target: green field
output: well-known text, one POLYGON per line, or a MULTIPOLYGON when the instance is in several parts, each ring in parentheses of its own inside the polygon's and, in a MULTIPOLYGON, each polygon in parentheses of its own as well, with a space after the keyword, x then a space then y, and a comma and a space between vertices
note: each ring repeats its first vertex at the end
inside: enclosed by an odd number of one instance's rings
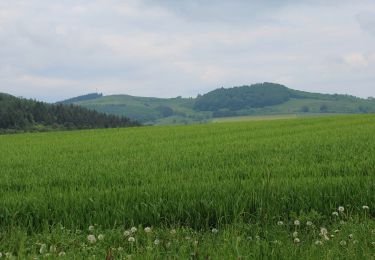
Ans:
POLYGON ((117 129, 9 135, 0 135, 0 251, 3 256, 7 253, 22 259, 40 257, 53 259, 60 254, 69 259, 103 259, 111 255, 118 259, 253 259, 375 259, 375 114, 262 121, 236 122, 183 126, 160 126, 117 129), (138 228, 136 232, 129 231, 132 226, 138 228), (144 227, 151 227, 151 232, 145 232, 144 227))

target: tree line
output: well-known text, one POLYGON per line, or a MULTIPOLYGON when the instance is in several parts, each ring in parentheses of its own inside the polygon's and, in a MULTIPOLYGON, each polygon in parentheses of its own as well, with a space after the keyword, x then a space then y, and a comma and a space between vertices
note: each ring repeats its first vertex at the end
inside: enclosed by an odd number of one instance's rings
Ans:
POLYGON ((106 128, 134 126, 140 125, 137 122, 133 121, 126 117, 109 115, 74 105, 54 104, 50 104, 33 100, 19 98, 6 94, 0 93, 0 132, 23 131, 43 131, 48 130, 77 129, 106 128))

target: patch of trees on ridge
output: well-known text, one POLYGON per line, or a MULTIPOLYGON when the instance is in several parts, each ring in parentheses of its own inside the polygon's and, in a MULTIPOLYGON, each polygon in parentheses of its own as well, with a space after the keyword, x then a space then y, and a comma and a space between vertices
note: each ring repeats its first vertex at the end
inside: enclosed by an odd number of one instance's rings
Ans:
POLYGON ((85 108, 73 105, 56 104, 52 104, 19 98, 6 94, 0 93, 0 132, 35 131, 74 129, 106 128, 135 126, 139 125, 138 123, 127 118, 102 113, 85 108))
POLYGON ((235 87, 227 89, 223 88, 217 89, 201 96, 198 96, 194 106, 195 110, 202 111, 217 111, 223 109, 227 109, 233 111, 249 108, 258 108, 268 106, 277 105, 285 102, 290 99, 290 93, 288 88, 282 85, 271 83, 261 83, 248 86, 235 87))

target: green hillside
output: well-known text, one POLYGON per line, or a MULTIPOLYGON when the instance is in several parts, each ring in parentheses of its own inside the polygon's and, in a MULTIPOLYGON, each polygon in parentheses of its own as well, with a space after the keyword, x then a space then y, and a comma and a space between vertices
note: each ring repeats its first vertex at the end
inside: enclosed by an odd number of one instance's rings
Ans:
POLYGON ((301 114, 301 115, 335 113, 342 114, 375 113, 375 100, 363 99, 347 95, 335 95, 312 93, 290 89, 282 85, 271 83, 262 83, 249 86, 245 86, 229 88, 220 88, 194 98, 166 98, 138 97, 126 95, 120 95, 104 96, 92 94, 88 95, 65 101, 106 113, 126 116, 139 121, 145 124, 182 124, 201 123, 210 121, 214 118, 225 117, 255 115, 253 116, 268 115, 301 114), (88 98, 91 95, 92 99, 88 98))

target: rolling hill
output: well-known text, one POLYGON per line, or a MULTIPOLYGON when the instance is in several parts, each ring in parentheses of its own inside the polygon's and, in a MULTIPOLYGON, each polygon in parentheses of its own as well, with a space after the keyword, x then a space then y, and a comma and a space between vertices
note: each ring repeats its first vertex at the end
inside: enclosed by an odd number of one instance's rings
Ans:
POLYGON ((105 96, 95 93, 63 101, 61 103, 78 105, 101 112, 129 117, 145 124, 180 124, 201 123, 210 121, 214 118, 223 117, 257 115, 278 115, 301 114, 305 115, 334 113, 345 114, 375 113, 375 101, 372 99, 363 99, 348 95, 312 93, 291 89, 279 84, 269 83, 261 83, 248 86, 244 86, 229 88, 220 88, 194 98, 184 98, 180 97, 172 98, 139 97, 127 95, 115 95, 105 96))

